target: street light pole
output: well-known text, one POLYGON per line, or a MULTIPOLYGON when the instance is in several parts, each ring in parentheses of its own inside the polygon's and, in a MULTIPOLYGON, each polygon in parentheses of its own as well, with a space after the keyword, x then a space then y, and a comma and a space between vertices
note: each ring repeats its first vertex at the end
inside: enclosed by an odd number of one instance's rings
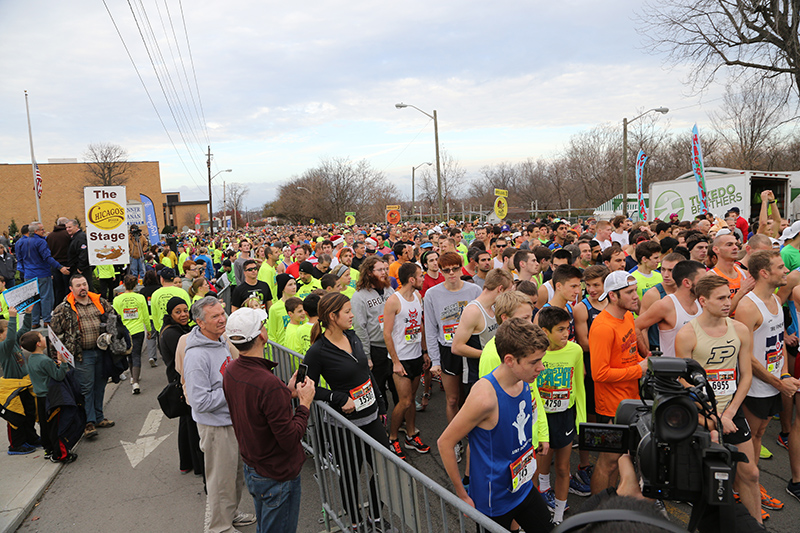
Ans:
POLYGON ((627 150, 628 144, 627 140, 628 132, 628 124, 635 121, 649 113, 654 111, 662 114, 666 114, 669 112, 669 108, 663 107, 659 107, 647 111, 630 120, 623 118, 623 173, 622 177, 623 187, 623 215, 626 219, 628 216, 628 163, 627 150))
POLYGON ((398 109, 402 109, 406 107, 411 107, 422 113, 432 119, 434 123, 436 160, 437 176, 437 194, 439 215, 439 219, 442 220, 443 210, 443 204, 442 187, 439 142, 438 131, 438 118, 437 111, 434 109, 432 115, 411 104, 405 104, 401 102, 394 106, 398 109))
POLYGON ((412 215, 414 211, 415 201, 415 170, 421 167, 426 165, 429 166, 433 164, 429 162, 428 162, 415 166, 417 167, 412 167, 412 215))
POLYGON ((208 177, 209 213, 209 229, 211 238, 213 239, 213 215, 212 194, 212 190, 211 183, 214 177, 224 172, 232 172, 232 169, 228 169, 217 172, 213 177, 211 174, 211 158, 210 145, 208 148, 208 157, 207 161, 208 171, 208 177))

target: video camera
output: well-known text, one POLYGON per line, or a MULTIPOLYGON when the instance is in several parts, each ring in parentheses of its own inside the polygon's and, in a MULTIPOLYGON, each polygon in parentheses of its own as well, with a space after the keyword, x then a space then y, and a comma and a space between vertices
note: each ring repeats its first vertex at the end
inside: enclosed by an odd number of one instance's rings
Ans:
POLYGON ((134 224, 130 226, 129 231, 131 235, 135 238, 137 238, 142 234, 142 230, 135 224, 134 224))
POLYGON ((580 449, 623 454, 628 452, 635 460, 642 479, 642 495, 651 498, 691 502, 698 514, 707 506, 733 506, 733 484, 737 462, 748 460, 735 446, 723 443, 722 426, 716 411, 716 401, 702 366, 694 360, 678 358, 652 358, 648 359, 648 369, 640 386, 641 400, 623 400, 618 407, 614 424, 580 423, 580 449), (720 436, 720 444, 712 442, 710 431, 698 423, 698 413, 715 419, 720 436))

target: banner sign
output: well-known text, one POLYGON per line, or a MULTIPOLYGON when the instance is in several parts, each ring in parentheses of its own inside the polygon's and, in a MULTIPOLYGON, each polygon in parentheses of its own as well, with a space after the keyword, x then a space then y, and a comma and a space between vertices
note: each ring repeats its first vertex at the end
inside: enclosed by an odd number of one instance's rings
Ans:
POLYGON ((506 197, 508 197, 508 190, 499 189, 495 188, 494 191, 495 196, 506 197))
POLYGON ((140 194, 140 199, 144 206, 145 214, 145 220, 147 227, 149 240, 151 245, 158 243, 160 240, 156 214, 153 202, 149 197, 143 194, 140 194))
POLYGON ((9 309, 16 308, 18 312, 22 312, 32 305, 40 301, 40 298, 37 279, 33 279, 3 291, 2 295, 5 299, 9 309))
POLYGON ((142 204, 137 202, 138 203, 128 203, 126 207, 126 220, 128 227, 135 224, 141 229, 144 229, 145 221, 144 213, 144 209, 142 204))
POLYGON ((112 187, 84 187, 84 194, 87 242, 89 263, 94 266, 102 265, 125 264, 130 263, 129 250, 129 243, 126 223, 126 190, 124 186, 112 187))
POLYGON ((73 356, 56 335, 49 325, 48 328, 48 337, 53 346, 59 355, 61 355, 62 360, 67 362, 69 364, 74 368, 75 367, 74 358, 73 356))
POLYGON ((640 150, 637 156, 635 168, 635 173, 637 189, 639 220, 647 221, 647 208, 645 204, 643 194, 644 194, 643 187, 643 168, 648 158, 642 149, 640 150))
POLYGON ((708 214, 708 207, 702 153, 697 125, 695 124, 692 130, 692 168, 697 183, 698 193, 698 199, 700 203, 701 214, 708 214))

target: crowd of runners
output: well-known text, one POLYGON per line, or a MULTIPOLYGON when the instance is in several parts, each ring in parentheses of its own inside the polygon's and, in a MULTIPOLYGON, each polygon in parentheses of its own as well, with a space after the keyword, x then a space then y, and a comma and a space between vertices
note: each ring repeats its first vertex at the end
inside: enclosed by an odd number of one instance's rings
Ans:
MULTIPOLYGON (((179 419, 180 470, 205 476, 211 512, 211 530, 220 532, 258 521, 260 531, 295 530, 299 506, 299 474, 304 458, 300 445, 312 401, 326 402, 404 461, 436 445, 457 496, 512 531, 548 531, 566 518, 568 493, 586 497, 609 492, 620 479, 620 455, 575 450, 581 422, 612 423, 621 400, 639 398, 639 383, 652 356, 690 358, 700 362, 714 391, 721 428, 710 418, 699 421, 749 457, 736 468, 736 501, 760 524, 785 504, 760 485, 758 462, 776 445, 789 453, 786 492, 800 501, 800 425, 793 411, 800 406, 800 368, 797 363, 800 292, 800 223, 781 219, 772 193, 764 191, 762 216, 747 222, 735 207, 723 215, 634 222, 628 218, 563 220, 551 215, 535 221, 467 222, 260 227, 210 236, 202 233, 171 235, 154 244, 139 232, 130 233, 131 265, 92 268, 85 257, 85 238, 76 221, 61 220, 49 234, 35 221, 12 240, 0 238, 0 277, 0 289, 36 277, 42 301, 23 313, 2 304, 0 358, 4 386, 31 384, 19 397, 23 419, 9 423, 10 454, 27 454, 42 445, 53 461, 70 462, 76 458, 64 436, 41 422, 38 435, 33 420, 48 418, 43 399, 55 383, 66 380, 67 366, 35 328, 48 325, 76 358, 76 382, 86 401, 80 432, 90 440, 115 423, 103 414, 102 397, 107 380, 130 379, 131 394, 140 394, 141 361, 164 361, 169 382, 182 384, 188 406, 179 419), (269 339, 302 355, 306 366, 286 385, 273 378, 269 339), (436 435, 422 435, 415 425, 417 412, 444 409, 448 424, 436 435), (132 343, 122 375, 103 361, 125 329, 132 343), (236 511, 244 482, 256 501, 256 516, 236 511), (761 441, 772 418, 782 427, 776 444, 761 441), (444 404, 430 401, 433 386, 444 391, 444 404), (222 291, 231 291, 229 309, 217 299, 222 291), (266 495, 277 486, 286 489, 276 501, 266 495), (578 468, 571 472, 571 454, 578 454, 578 468)), ((381 506, 371 478, 369 516, 364 516, 357 490, 362 468, 373 462, 345 428, 335 426, 334 459, 342 466, 341 485, 345 510, 354 528, 381 529, 381 506)))

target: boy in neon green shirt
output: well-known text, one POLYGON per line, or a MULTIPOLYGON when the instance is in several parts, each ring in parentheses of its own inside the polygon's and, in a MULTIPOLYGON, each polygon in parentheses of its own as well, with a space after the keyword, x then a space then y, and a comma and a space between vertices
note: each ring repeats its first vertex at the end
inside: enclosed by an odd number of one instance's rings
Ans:
POLYGON ((289 321, 284 331, 284 346, 291 349, 288 345, 290 341, 297 333, 298 328, 303 324, 306 318, 302 300, 296 297, 292 297, 287 299, 284 303, 286 311, 289 317, 289 321))
POLYGON ((128 357, 131 369, 132 394, 140 394, 141 356, 145 334, 150 337, 150 328, 151 320, 145 296, 134 291, 139 281, 136 276, 127 275, 124 279, 125 292, 116 296, 113 301, 113 306, 118 315, 122 318, 123 325, 128 329, 132 339, 132 350, 128 357))
POLYGON ((656 242, 652 241, 646 241, 636 246, 635 250, 638 267, 630 272, 637 282, 637 292, 641 301, 645 292, 658 284, 663 282, 663 277, 656 269, 660 263, 661 251, 660 245, 656 242))
POLYGON ((570 477, 569 469, 572 446, 579 423, 586 421, 586 406, 585 402, 583 352, 579 344, 569 341, 571 315, 566 310, 555 306, 541 308, 537 316, 539 324, 548 336, 550 345, 542 361, 545 368, 537 377, 537 386, 547 414, 550 438, 550 451, 537 457, 539 489, 547 505, 554 510, 553 523, 561 524, 567 507, 566 502, 569 491, 584 496, 589 496, 591 491, 589 487, 570 477), (550 466, 554 457, 556 464, 555 492, 550 486, 550 466))
POLYGON ((270 308, 267 326, 268 334, 268 338, 274 342, 281 345, 285 345, 285 330, 290 321, 290 318, 286 310, 285 302, 290 298, 295 296, 297 290, 297 286, 294 278, 287 274, 279 274, 276 279, 278 291, 277 294, 277 299, 270 308))

